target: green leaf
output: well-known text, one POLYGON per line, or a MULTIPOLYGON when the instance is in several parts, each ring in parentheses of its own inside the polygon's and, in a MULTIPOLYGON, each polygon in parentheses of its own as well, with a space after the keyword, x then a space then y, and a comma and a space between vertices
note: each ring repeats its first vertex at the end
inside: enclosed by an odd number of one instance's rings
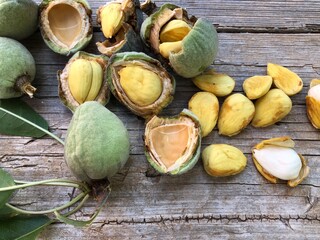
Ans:
POLYGON ((67 224, 72 225, 76 227, 83 227, 91 224, 94 220, 98 214, 99 213, 95 213, 89 220, 85 221, 80 220, 76 220, 66 217, 65 216, 60 214, 61 213, 57 212, 58 211, 54 212, 57 219, 62 222, 67 224))
MULTIPOLYGON (((0 168, 0 188, 4 187, 8 187, 16 185, 15 184, 13 177, 7 172, 0 168)), ((14 191, 15 190, 9 190, 0 193, 0 209, 5 205, 11 196, 14 191)))
POLYGON ((0 134, 19 136, 36 137, 41 137, 45 135, 45 132, 33 126, 28 123, 29 121, 33 123, 46 130, 48 130, 48 125, 47 121, 31 108, 30 106, 20 99, 16 98, 11 99, 0 99, 0 134))
POLYGON ((14 217, 3 219, 0 220, 0 240, 34 240, 43 229, 54 221, 44 215, 31 216, 27 215, 19 215, 14 217))
POLYGON ((0 208, 0 219, 13 217, 14 216, 18 215, 19 213, 11 208, 10 208, 5 205, 4 206, 0 208))

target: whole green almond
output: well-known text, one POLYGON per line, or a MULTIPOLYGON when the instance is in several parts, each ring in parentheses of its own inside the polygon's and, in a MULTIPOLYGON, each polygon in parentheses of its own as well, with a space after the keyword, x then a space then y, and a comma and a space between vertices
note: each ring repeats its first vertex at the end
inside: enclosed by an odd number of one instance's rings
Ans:
POLYGON ((126 128, 120 119, 113 113, 96 101, 90 101, 82 104, 75 111, 69 126, 66 138, 64 154, 67 165, 77 178, 90 184, 95 181, 109 179, 117 173, 125 164, 129 157, 130 146, 128 133, 126 128))
POLYGON ((36 30, 38 26, 38 5, 34 1, 30 0, 21 0, 17 1, 13 0, 0 0, 0 37, 7 37, 12 38, 17 40, 21 40, 26 38, 33 34, 36 30))
POLYGON ((0 99, 6 99, 10 98, 19 97, 25 93, 32 97, 36 89, 30 84, 34 79, 35 77, 36 68, 34 59, 30 52, 19 42, 10 38, 0 37, 0 99))

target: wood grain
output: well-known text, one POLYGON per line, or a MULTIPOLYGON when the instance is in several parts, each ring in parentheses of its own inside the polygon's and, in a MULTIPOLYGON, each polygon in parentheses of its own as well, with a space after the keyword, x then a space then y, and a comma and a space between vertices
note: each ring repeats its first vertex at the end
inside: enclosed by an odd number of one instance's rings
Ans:
MULTIPOLYGON (((290 1, 236 1, 232 0, 220 1, 174 1, 172 3, 186 7, 191 14, 208 18, 218 29, 220 42, 219 53, 214 63, 217 71, 226 73, 236 80, 235 92, 242 92, 242 84, 245 79, 254 75, 266 74, 266 66, 268 62, 278 63, 291 69, 301 76, 305 84, 302 92, 292 97, 293 108, 290 114, 279 123, 268 128, 258 129, 250 126, 233 138, 219 136, 217 129, 204 139, 202 148, 214 143, 228 143, 241 149, 247 157, 248 163, 244 171, 237 176, 221 178, 213 178, 207 175, 203 169, 201 159, 191 171, 183 175, 175 177, 157 175, 145 159, 142 138, 144 131, 144 121, 131 113, 112 97, 107 107, 119 116, 129 130, 131 146, 129 162, 112 180, 112 191, 108 203, 92 225, 86 228, 77 228, 59 223, 53 224, 41 234, 40 239, 214 239, 317 239, 320 232, 319 202, 320 192, 320 133, 312 127, 306 115, 305 99, 311 79, 319 77, 320 71, 319 38, 320 2, 315 0, 303 1, 298 0, 290 1), (268 183, 256 170, 251 159, 251 148, 261 140, 286 135, 292 136, 296 143, 296 150, 307 158, 311 171, 310 175, 302 184, 295 188, 289 188, 284 181, 276 185, 268 183)), ((38 139, 0 135, 0 166, 10 172, 16 179, 33 181, 52 178, 74 178, 64 162, 62 146, 49 137, 38 139)), ((56 71, 63 68, 69 58, 55 54, 45 45, 39 32, 22 42, 32 52, 37 64, 37 75, 34 84, 39 89, 34 99, 22 98, 27 102, 49 122, 50 130, 64 139, 72 114, 60 101, 57 94, 56 71)), ((18 192, 11 202, 29 209, 44 209, 67 202, 72 189, 54 188, 30 188, 18 192)), ((195 92, 199 91, 190 80, 178 78, 174 101, 163 112, 164 116, 178 114, 187 105, 188 101, 195 92)), ((91 215, 96 205, 96 201, 90 200, 76 218, 84 219, 91 215)), ((93 40, 85 50, 92 53, 98 53, 94 43, 104 38, 96 24, 93 40)), ((90 1, 94 13, 102 1, 90 1)), ((168 1, 155 1, 159 5, 168 1)), ((224 99, 218 98, 221 105, 224 99)))

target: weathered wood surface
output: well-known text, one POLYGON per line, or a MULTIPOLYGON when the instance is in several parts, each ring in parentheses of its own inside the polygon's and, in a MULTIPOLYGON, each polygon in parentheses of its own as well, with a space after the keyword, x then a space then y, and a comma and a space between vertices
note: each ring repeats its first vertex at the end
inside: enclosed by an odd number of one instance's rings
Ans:
MULTIPOLYGON (((143 154, 142 135, 144 131, 144 122, 129 112, 113 98, 107 107, 118 115, 128 128, 132 145, 130 158, 124 169, 112 179, 113 191, 106 206, 92 225, 86 228, 76 228, 60 223, 54 224, 42 233, 40 239, 290 239, 318 239, 320 232, 320 205, 318 201, 320 194, 320 133, 313 128, 306 117, 305 98, 310 80, 319 77, 320 65, 320 27, 320 2, 316 0, 302 1, 234 1, 200 0, 196 1, 172 1, 172 3, 185 7, 191 14, 208 18, 219 30, 220 48, 215 64, 216 71, 225 72, 237 80, 235 92, 242 92, 242 83, 245 78, 258 74, 265 74, 267 62, 274 62, 288 67, 300 75, 304 81, 304 90, 293 98, 293 110, 282 122, 264 129, 256 129, 250 126, 240 134, 231 138, 219 136, 216 129, 203 141, 203 147, 213 143, 228 143, 240 148, 248 158, 248 164, 244 172, 234 177, 220 178, 212 178, 204 172, 201 161, 188 173, 179 177, 159 176, 151 170, 143 154), (288 135, 296 141, 296 149, 308 159, 311 170, 310 176, 298 187, 291 189, 283 183, 276 185, 266 182, 258 173, 253 165, 250 153, 251 147, 263 139, 288 135)), ((8 171, 17 179, 30 181, 53 178, 73 178, 63 159, 63 147, 54 140, 48 137, 38 139, 4 136, 0 137, 0 166, 8 171)), ((45 46, 38 31, 35 35, 23 42, 34 56, 37 64, 37 76, 35 82, 38 92, 34 99, 23 98, 48 121, 52 132, 64 138, 72 113, 62 105, 57 96, 56 70, 63 68, 68 58, 54 53, 45 46)), ((13 200, 14 203, 33 209, 41 209, 60 204, 68 200, 70 191, 52 188, 34 188, 19 192, 13 200)), ((163 112, 168 115, 177 114, 186 106, 189 99, 198 89, 189 81, 178 80, 175 101, 163 112)), ((102 35, 97 26, 93 40, 85 51, 96 53, 95 42, 102 39, 102 35)), ((93 213, 95 201, 90 201, 78 216, 80 218, 93 213)), ((98 1, 90 1, 94 12, 102 2, 98 1)), ((167 1, 155 1, 160 5, 167 1)))

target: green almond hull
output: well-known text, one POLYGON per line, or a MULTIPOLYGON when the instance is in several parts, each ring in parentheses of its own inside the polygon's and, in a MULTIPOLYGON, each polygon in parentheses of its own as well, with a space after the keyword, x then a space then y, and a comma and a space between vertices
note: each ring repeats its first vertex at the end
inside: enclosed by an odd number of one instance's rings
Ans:
MULTIPOLYGON (((61 102, 73 112, 74 112, 79 105, 73 97, 68 87, 67 80, 62 77, 62 75, 63 71, 59 70, 57 73, 58 85, 59 99, 60 97, 61 102)), ((104 106, 105 105, 109 102, 110 97, 110 93, 106 78, 106 68, 105 66, 104 73, 104 79, 99 93, 95 100, 104 106)), ((74 60, 79 59, 85 59, 89 60, 93 59, 99 59, 104 62, 106 67, 109 58, 107 56, 101 55, 96 55, 88 53, 83 51, 79 51, 71 57, 66 66, 74 61, 74 60)))
MULTIPOLYGON (((54 52, 59 54, 68 56, 73 54, 85 48, 90 42, 93 36, 92 17, 92 13, 91 8, 89 4, 86 0, 78 0, 72 1, 70 2, 75 2, 81 4, 84 9, 86 16, 87 14, 89 27, 87 31, 87 32, 81 34, 83 34, 72 47, 72 48, 61 46, 60 46, 51 39, 50 38, 46 29, 48 27, 42 18, 42 12, 47 8, 50 3, 55 1, 57 0, 43 0, 40 5, 39 7, 40 17, 39 24, 40 22, 40 31, 43 39, 46 45, 54 52)), ((66 2, 70 1, 71 0, 66 0, 66 2)))
POLYGON ((182 49, 181 53, 173 54, 170 55, 169 60, 171 66, 177 74, 186 78, 191 78, 196 76, 202 73, 208 67, 212 64, 218 52, 218 36, 216 31, 212 24, 207 21, 203 19, 198 19, 191 31, 185 38, 182 42, 182 49))
POLYGON ((67 165, 77 178, 88 183, 105 179, 109 179, 122 169, 129 157, 130 147, 129 137, 127 129, 119 118, 99 103, 94 101, 90 102, 86 102, 77 108, 70 123, 66 137, 64 154, 67 165))
POLYGON ((144 50, 144 46, 140 37, 134 30, 130 25, 127 25, 127 29, 123 39, 122 38, 121 42, 115 43, 111 42, 114 40, 107 39, 103 42, 98 42, 96 43, 99 52, 108 56, 111 56, 116 53, 129 52, 143 52, 144 50))
MULTIPOLYGON (((204 19, 192 17, 190 21, 195 22, 192 29, 182 41, 182 50, 178 53, 171 53, 168 60, 160 55, 159 50, 153 49, 161 62, 167 62, 177 74, 185 78, 191 78, 200 74, 213 63, 218 51, 218 35, 216 29, 211 23, 204 19)), ((146 45, 150 47, 150 35, 155 24, 161 17, 161 13, 166 9, 172 10, 180 7, 170 4, 164 4, 160 9, 146 18, 142 25, 140 35, 146 45)), ((184 17, 188 18, 187 11, 183 10, 184 17)))
POLYGON ((172 102, 175 91, 175 78, 167 72, 165 68, 162 67, 161 63, 157 60, 143 53, 135 52, 124 52, 115 54, 110 58, 107 70, 107 80, 109 88, 112 93, 117 99, 120 102, 125 106, 132 112, 137 115, 147 119, 148 118, 159 113, 167 106, 172 102), (157 101, 151 106, 146 110, 141 110, 137 107, 125 101, 123 97, 124 93, 123 91, 119 91, 116 86, 115 82, 116 80, 113 75, 113 70, 114 64, 119 64, 131 61, 143 61, 149 63, 153 65, 165 73, 170 82, 170 88, 166 89, 166 91, 162 98, 160 97, 161 100, 157 101))

